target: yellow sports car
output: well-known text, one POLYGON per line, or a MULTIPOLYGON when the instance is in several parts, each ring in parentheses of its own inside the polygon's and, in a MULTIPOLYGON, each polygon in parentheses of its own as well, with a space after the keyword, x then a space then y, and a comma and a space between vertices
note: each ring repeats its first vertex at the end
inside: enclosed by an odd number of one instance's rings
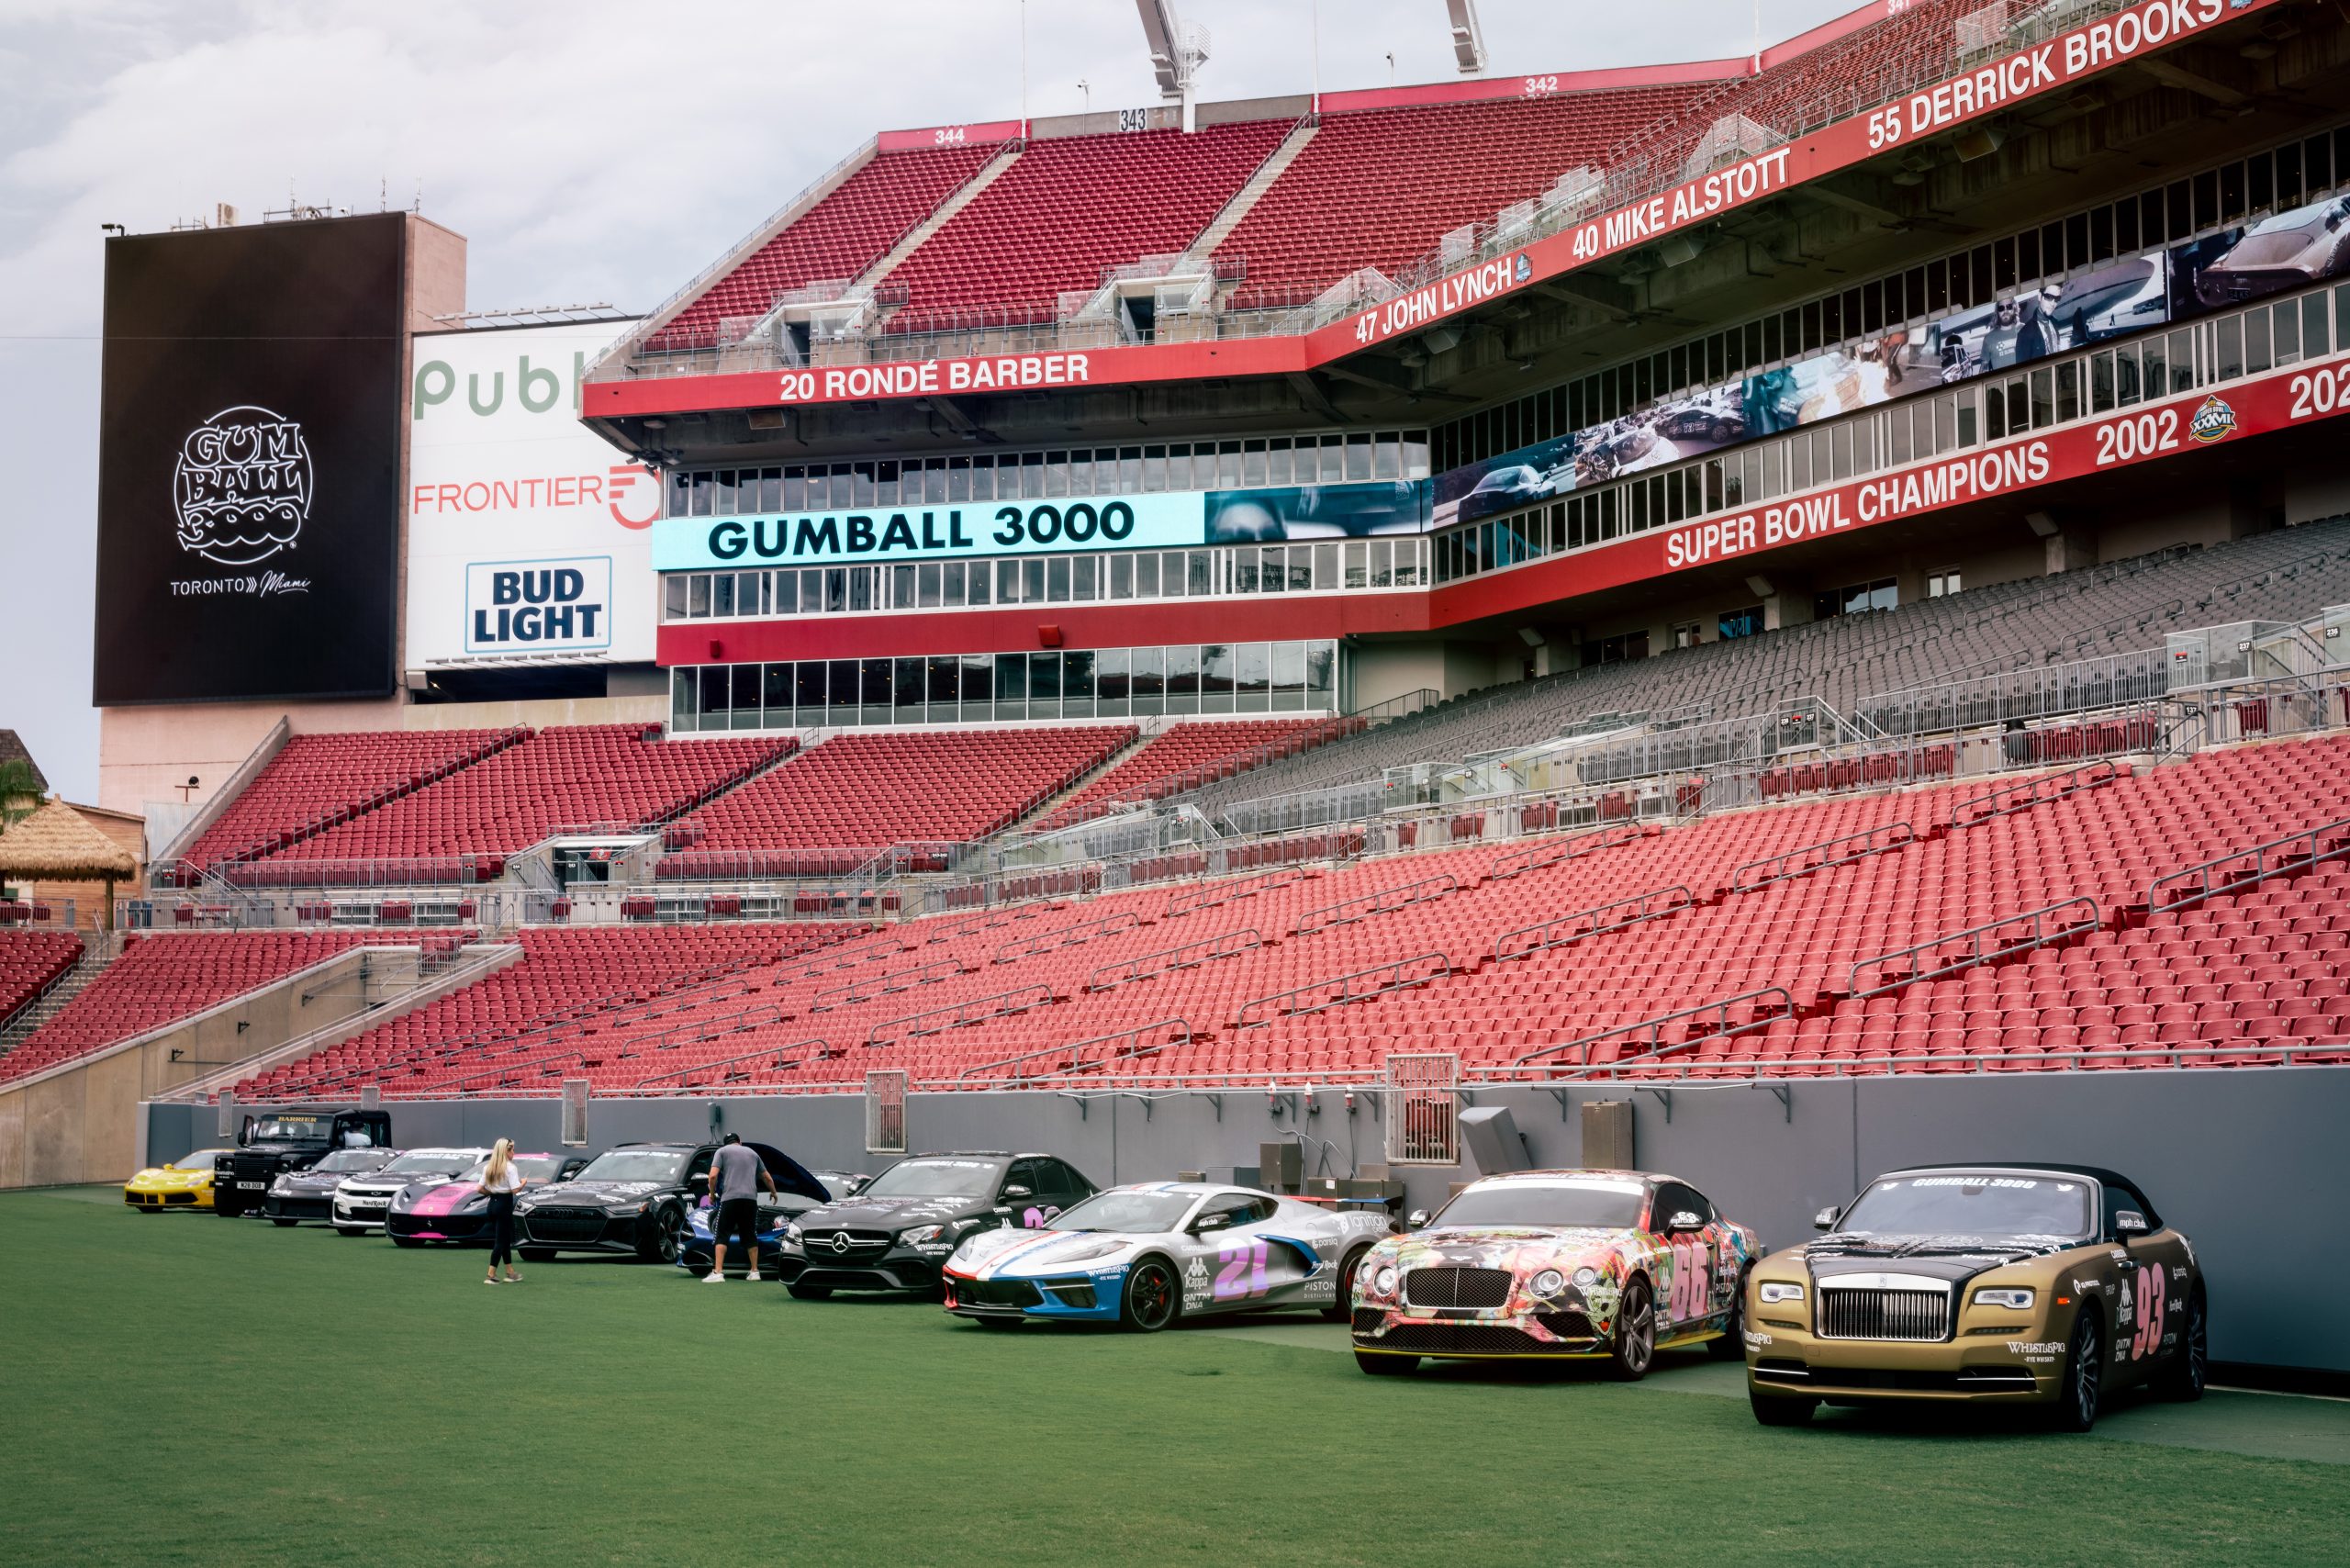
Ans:
POLYGON ((1743 1314, 1749 1390, 1755 1417, 1768 1427, 1803 1423, 1818 1405, 1921 1399, 2039 1406, 2058 1429, 2086 1432, 2095 1421, 2104 1391, 2143 1383, 2160 1397, 2192 1401, 2202 1394, 2209 1359, 2204 1281, 2189 1241, 2157 1215, 2140 1187, 2117 1172, 2084 1165, 1988 1165, 1907 1169, 1880 1177, 1844 1211, 1824 1210, 1817 1222, 1828 1234, 1803 1247, 1771 1255, 1752 1269, 1743 1314))
POLYGON ((211 1210, 214 1206, 213 1177, 215 1159, 232 1150, 202 1148, 167 1163, 140 1170, 124 1185, 125 1204, 145 1213, 170 1208, 211 1210))

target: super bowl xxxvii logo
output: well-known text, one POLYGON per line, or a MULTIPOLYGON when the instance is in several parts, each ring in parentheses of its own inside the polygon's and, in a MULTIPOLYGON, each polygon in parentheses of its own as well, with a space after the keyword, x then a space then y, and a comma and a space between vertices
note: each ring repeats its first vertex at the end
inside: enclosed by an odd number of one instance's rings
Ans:
POLYGON ((2189 420, 2189 434, 2198 442, 2208 444, 2221 441, 2237 430, 2237 418, 2231 405, 2216 395, 2210 395, 2196 410, 2189 420))
POLYGON ((185 435, 174 471, 176 540, 183 550, 227 566, 249 566, 294 547, 311 508, 313 483, 311 458, 299 423, 259 407, 239 406, 219 411, 185 435))

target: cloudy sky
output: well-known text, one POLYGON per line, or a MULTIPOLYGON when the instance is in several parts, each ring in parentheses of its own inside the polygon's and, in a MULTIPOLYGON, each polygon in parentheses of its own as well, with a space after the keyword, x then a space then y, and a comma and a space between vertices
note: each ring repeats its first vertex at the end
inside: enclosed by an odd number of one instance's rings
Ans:
MULTIPOLYGON (((11 504, 0 515, 0 598, 9 641, 0 662, 0 726, 19 729, 57 789, 95 801, 99 723, 89 705, 102 222, 151 232, 229 202, 249 215, 299 200, 359 211, 411 205, 468 237, 474 308, 597 301, 649 308, 876 129, 1016 117, 1020 113, 1024 8, 1029 113, 1051 115, 1095 107, 1154 101, 1135 6, 1124 0, 870 0, 853 5, 717 0, 663 6, 595 0, 400 0, 399 4, 283 0, 0 0, 0 467, 11 504)), ((1723 56, 1784 38, 1852 8, 1859 0, 1481 0, 1481 19, 1495 76, 1723 56)), ((1320 0, 1319 73, 1326 91, 1454 75, 1443 0, 1320 0)), ((1181 0, 1182 14, 1212 35, 1201 96, 1210 100, 1307 91, 1315 71, 1313 0, 1181 0)))

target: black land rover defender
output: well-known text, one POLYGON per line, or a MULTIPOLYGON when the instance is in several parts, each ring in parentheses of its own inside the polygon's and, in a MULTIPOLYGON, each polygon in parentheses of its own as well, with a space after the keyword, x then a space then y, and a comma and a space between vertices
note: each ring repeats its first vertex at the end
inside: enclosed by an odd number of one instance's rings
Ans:
POLYGON ((345 1107, 254 1112, 245 1114, 236 1149, 215 1159, 215 1212, 227 1216, 263 1212, 271 1183, 284 1171, 307 1169, 334 1150, 348 1148, 391 1148, 390 1118, 386 1111, 345 1107))

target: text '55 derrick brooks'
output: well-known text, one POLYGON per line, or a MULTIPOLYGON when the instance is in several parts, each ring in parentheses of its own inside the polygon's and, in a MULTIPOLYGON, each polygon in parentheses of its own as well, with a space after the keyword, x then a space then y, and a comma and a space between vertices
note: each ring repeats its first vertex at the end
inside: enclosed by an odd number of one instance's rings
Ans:
POLYGON ((1749 1393, 1756 1417, 1767 1426, 1802 1423, 1822 1401, 1841 1405, 1898 1399, 2041 1405, 2059 1429, 2087 1430, 2107 1388, 2142 1383, 2166 1398, 2197 1399, 2203 1389, 2208 1351, 2202 1274, 2188 1239, 2163 1223, 2136 1184, 2116 1172, 2092 1167, 1986 1165, 1909 1169, 1881 1176, 1843 1211, 1823 1210, 1815 1222, 1827 1235, 1767 1258, 1753 1270, 1745 1305, 1749 1393))

